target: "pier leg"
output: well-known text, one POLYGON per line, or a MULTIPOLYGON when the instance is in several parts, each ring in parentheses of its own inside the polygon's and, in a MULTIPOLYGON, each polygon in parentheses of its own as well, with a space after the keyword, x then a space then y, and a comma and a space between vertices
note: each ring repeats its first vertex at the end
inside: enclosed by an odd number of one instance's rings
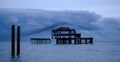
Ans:
POLYGON ((74 44, 77 44, 76 39, 75 37, 74 42, 74 44))
POLYGON ((87 44, 88 43, 86 38, 85 40, 85 44, 87 44))
POLYGON ((64 38, 65 44, 67 44, 67 40, 65 39, 64 38))
POLYGON ((15 57, 15 25, 12 25, 12 29, 11 36, 11 56, 14 57, 15 57))
POLYGON ((77 37, 76 40, 77 44, 79 44, 79 39, 77 37))
POLYGON ((20 26, 17 26, 17 56, 20 56, 20 26))
POLYGON ((71 38, 69 38, 68 43, 68 44, 72 44, 72 42, 71 38))
POLYGON ((80 40, 81 39, 77 38, 78 44, 80 44, 80 40))
POLYGON ((58 39, 56 39, 56 44, 58 44, 58 39))
POLYGON ((82 43, 82 41, 80 37, 79 42, 81 45, 82 43))
POLYGON ((93 38, 90 39, 90 44, 93 44, 93 38))

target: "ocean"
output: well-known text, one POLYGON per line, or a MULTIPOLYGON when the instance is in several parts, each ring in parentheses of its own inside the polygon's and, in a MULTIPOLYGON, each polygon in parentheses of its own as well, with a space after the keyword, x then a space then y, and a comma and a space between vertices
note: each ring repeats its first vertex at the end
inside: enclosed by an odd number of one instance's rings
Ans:
POLYGON ((119 43, 117 42, 96 42, 93 44, 85 44, 73 45, 75 44, 67 45, 58 45, 53 42, 52 44, 30 44, 30 42, 21 42, 21 52, 20 57, 17 57, 13 59, 11 57, 11 43, 9 42, 0 42, 0 62, 120 62, 120 41, 119 43))

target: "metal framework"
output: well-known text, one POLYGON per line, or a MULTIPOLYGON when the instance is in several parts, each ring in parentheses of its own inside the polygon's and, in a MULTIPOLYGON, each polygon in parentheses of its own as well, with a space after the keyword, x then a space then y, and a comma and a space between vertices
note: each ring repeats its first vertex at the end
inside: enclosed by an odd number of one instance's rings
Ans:
POLYGON ((56 44, 72 44, 72 43, 76 44, 80 44, 84 43, 85 44, 89 44, 87 43, 93 44, 93 38, 91 37, 85 38, 81 38, 81 33, 76 33, 75 29, 71 29, 68 27, 61 27, 57 29, 53 29, 52 32, 52 38, 55 39, 56 39, 56 44))

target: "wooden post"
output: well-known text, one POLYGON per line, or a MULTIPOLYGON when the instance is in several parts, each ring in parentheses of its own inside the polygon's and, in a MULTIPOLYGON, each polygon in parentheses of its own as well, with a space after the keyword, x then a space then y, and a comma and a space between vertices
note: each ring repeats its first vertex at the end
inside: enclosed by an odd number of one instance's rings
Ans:
POLYGON ((17 56, 20 56, 20 26, 17 26, 17 56))
POLYGON ((74 39, 74 44, 77 44, 76 40, 76 36, 74 39))
POLYGON ((15 57, 15 25, 12 25, 12 29, 11 36, 11 56, 14 57, 15 57))
POLYGON ((85 44, 89 43, 87 42, 87 38, 85 38, 85 44))
POLYGON ((77 38, 78 44, 80 44, 80 40, 81 39, 77 38))
POLYGON ((82 44, 82 41, 80 37, 79 39, 79 43, 82 44))
POLYGON ((67 42, 65 38, 64 40, 64 44, 67 44, 67 42))
POLYGON ((68 39, 68 44, 72 44, 72 41, 70 36, 68 39))
POLYGON ((90 44, 93 44, 93 38, 90 39, 90 44))
POLYGON ((58 39, 56 39, 56 44, 58 44, 58 39))
POLYGON ((76 44, 79 44, 79 40, 77 36, 76 40, 76 44))

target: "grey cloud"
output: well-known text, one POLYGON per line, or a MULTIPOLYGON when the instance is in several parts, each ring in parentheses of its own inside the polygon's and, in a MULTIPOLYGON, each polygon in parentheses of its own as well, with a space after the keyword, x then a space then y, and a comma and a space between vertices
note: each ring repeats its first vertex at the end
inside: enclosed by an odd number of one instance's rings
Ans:
POLYGON ((47 31, 51 32, 52 29, 62 26, 66 26, 76 29, 80 34, 80 32, 84 34, 84 32, 86 36, 92 36, 96 38, 97 40, 101 40, 101 41, 105 40, 110 41, 108 40, 113 40, 113 38, 114 36, 116 40, 119 40, 120 38, 119 39, 120 29, 120 19, 114 18, 110 18, 102 17, 102 16, 97 14, 93 12, 85 11, 49 11, 41 10, 37 11, 33 10, 24 10, 24 13, 23 10, 19 9, 20 10, 13 10, 13 11, 9 9, 8 10, 4 9, 3 8, 1 12, 0 10, 0 29, 3 29, 1 30, 0 31, 0 33, 2 33, 0 36, 0 40, 1 40, 5 39, 3 38, 10 39, 10 38, 11 37, 6 35, 8 34, 10 35, 11 25, 13 24, 22 26, 21 27, 22 37, 27 36, 25 37, 29 36, 27 37, 34 35, 34 34, 38 34, 39 37, 39 34, 45 32, 49 32, 47 31), (10 19, 13 21, 11 21, 10 21, 9 17, 11 17, 11 15, 13 19, 10 19), (13 20, 14 20, 16 21, 14 22, 13 20))

